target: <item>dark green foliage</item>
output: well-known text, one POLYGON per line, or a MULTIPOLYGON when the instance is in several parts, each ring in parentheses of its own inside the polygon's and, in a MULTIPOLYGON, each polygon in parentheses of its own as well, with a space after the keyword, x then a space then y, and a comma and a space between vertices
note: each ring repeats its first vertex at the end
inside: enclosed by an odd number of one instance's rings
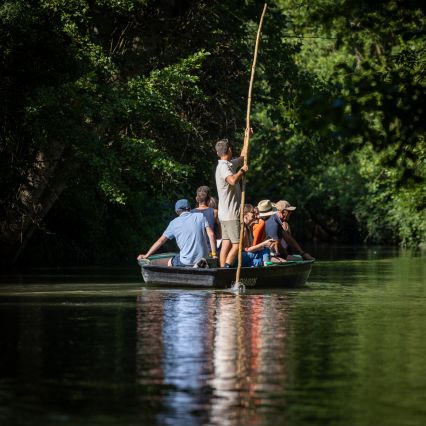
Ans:
MULTIPOLYGON (((0 142, 0 223, 2 256, 36 260, 93 262, 122 259, 130 260, 156 238, 173 216, 173 203, 178 196, 191 198, 200 184, 214 185, 213 175, 215 164, 214 141, 223 136, 242 141, 250 67, 258 19, 263 5, 261 1, 223 1, 51 0, 37 1, 9 0, 0 4, 0 142)), ((380 2, 316 0, 305 4, 288 0, 269 3, 262 36, 253 97, 253 125, 255 132, 251 145, 248 197, 254 204, 262 198, 287 199, 299 207, 292 223, 297 236, 305 239, 425 244, 426 176, 424 126, 425 47, 424 12, 419 2, 385 1, 380 2)))
POLYGON ((237 3, 224 5, 207 2, 175 1, 80 1, 61 2, 52 0, 39 2, 9 1, 0 7, 3 81, 1 85, 3 126, 2 130, 2 250, 19 253, 28 240, 57 239, 65 254, 68 247, 80 247, 90 261, 110 256, 115 251, 118 258, 140 249, 141 242, 160 232, 165 225, 164 217, 173 216, 172 206, 176 197, 191 194, 200 183, 212 183, 212 170, 215 159, 213 144, 218 135, 242 134, 247 65, 250 61, 252 28, 245 26, 252 14, 256 20, 258 8, 250 4, 236 13, 237 3), (64 215, 69 219, 66 233, 59 218, 64 215), (38 236, 33 238, 34 229, 39 229, 38 236), (140 244, 130 243, 138 236, 140 244))
POLYGON ((304 207, 302 215, 303 232, 316 230, 320 239, 326 237, 339 240, 425 245, 426 236, 426 214, 425 210, 426 182, 426 149, 424 133, 425 78, 425 17, 420 2, 385 1, 381 2, 348 1, 332 2, 320 0, 303 4, 290 0, 280 2, 293 25, 290 35, 296 36, 301 48, 293 57, 299 65, 299 75, 292 78, 293 95, 290 103, 284 94, 272 107, 274 114, 264 115, 268 107, 260 106, 261 138, 264 142, 252 151, 257 169, 285 169, 280 173, 263 181, 252 180, 257 193, 265 193, 279 178, 283 179, 283 190, 270 192, 273 197, 292 198, 293 202, 304 207))

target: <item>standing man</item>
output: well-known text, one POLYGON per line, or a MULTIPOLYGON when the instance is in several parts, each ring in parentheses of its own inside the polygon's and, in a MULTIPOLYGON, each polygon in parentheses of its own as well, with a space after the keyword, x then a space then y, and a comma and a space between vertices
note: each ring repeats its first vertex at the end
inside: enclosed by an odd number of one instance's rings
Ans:
POLYGON ((222 231, 222 243, 220 255, 220 267, 230 267, 234 262, 237 256, 238 252, 240 228, 240 223, 239 219, 240 215, 241 194, 240 181, 243 176, 248 170, 248 165, 241 166, 247 153, 243 148, 239 157, 233 159, 232 147, 227 139, 222 139, 217 142, 215 146, 217 154, 219 158, 215 176, 219 203, 218 215, 222 231))
POLYGON ((168 240, 175 238, 180 251, 179 255, 174 256, 169 262, 168 266, 187 267, 193 266, 197 261, 208 256, 208 249, 206 235, 206 231, 212 248, 215 243, 214 234, 207 221, 202 213, 190 213, 191 207, 187 198, 176 201, 175 210, 178 217, 172 220, 163 234, 151 247, 146 254, 140 254, 136 260, 144 259, 152 255, 168 240))

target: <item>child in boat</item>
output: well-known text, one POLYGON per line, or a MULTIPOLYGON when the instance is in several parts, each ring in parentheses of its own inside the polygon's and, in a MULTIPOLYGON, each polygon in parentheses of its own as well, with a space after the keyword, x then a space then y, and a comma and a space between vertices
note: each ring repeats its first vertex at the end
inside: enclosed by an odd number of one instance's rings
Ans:
POLYGON ((217 255, 217 243, 216 239, 218 234, 219 224, 217 210, 210 206, 211 199, 210 188, 207 186, 200 186, 196 192, 196 198, 197 206, 190 212, 198 212, 202 213, 205 217, 210 227, 214 233, 214 247, 210 247, 210 243, 208 240, 208 244, 211 256, 216 257, 217 255))
POLYGON ((242 265, 243 267, 262 266, 270 261, 270 246, 275 242, 271 239, 267 239, 257 244, 253 244, 253 235, 251 231, 251 227, 258 219, 256 209, 250 204, 244 204, 244 229, 243 242, 242 265))
POLYGON ((256 213, 256 220, 252 222, 251 229, 253 237, 252 245, 256 245, 266 240, 265 224, 265 220, 266 220, 277 211, 273 204, 270 200, 261 200, 258 204, 254 209, 256 213))
MULTIPOLYGON (((208 204, 209 208, 210 207, 214 210, 215 220, 215 226, 214 230, 215 234, 217 240, 221 240, 221 229, 220 222, 218 218, 218 200, 214 196, 210 196, 208 204)), ((221 242, 217 241, 217 245, 219 246, 221 242)))

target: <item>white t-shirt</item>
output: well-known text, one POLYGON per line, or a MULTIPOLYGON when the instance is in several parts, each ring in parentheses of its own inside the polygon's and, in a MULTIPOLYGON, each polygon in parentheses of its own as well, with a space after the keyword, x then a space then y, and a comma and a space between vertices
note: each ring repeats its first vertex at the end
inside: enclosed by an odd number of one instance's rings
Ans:
POLYGON ((230 185, 226 182, 226 178, 236 173, 236 167, 242 163, 238 157, 230 161, 224 160, 219 160, 217 165, 215 177, 219 202, 218 211, 218 216, 220 221, 238 220, 240 214, 241 192, 240 184, 239 182, 235 185, 230 185))

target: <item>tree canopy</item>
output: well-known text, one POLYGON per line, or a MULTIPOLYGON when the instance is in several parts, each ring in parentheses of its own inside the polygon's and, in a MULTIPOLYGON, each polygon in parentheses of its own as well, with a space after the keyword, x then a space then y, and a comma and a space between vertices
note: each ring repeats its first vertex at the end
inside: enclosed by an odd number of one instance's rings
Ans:
MULTIPOLYGON (((242 143, 250 66, 258 20, 263 5, 261 1, 115 0, 7 0, 0 5, 0 118, 0 221, 2 258, 8 260, 101 262, 131 259, 156 237, 172 217, 175 197, 194 198, 196 187, 207 183, 214 191, 215 141, 223 136, 242 143)), ((322 241, 391 243, 418 246, 426 245, 426 150, 424 132, 425 44, 425 17, 423 4, 417 1, 341 1, 318 0, 302 3, 291 0, 270 1, 262 34, 253 98, 253 128, 247 189, 249 202, 257 203, 261 198, 286 199, 298 206, 294 227, 299 239, 322 241)))

